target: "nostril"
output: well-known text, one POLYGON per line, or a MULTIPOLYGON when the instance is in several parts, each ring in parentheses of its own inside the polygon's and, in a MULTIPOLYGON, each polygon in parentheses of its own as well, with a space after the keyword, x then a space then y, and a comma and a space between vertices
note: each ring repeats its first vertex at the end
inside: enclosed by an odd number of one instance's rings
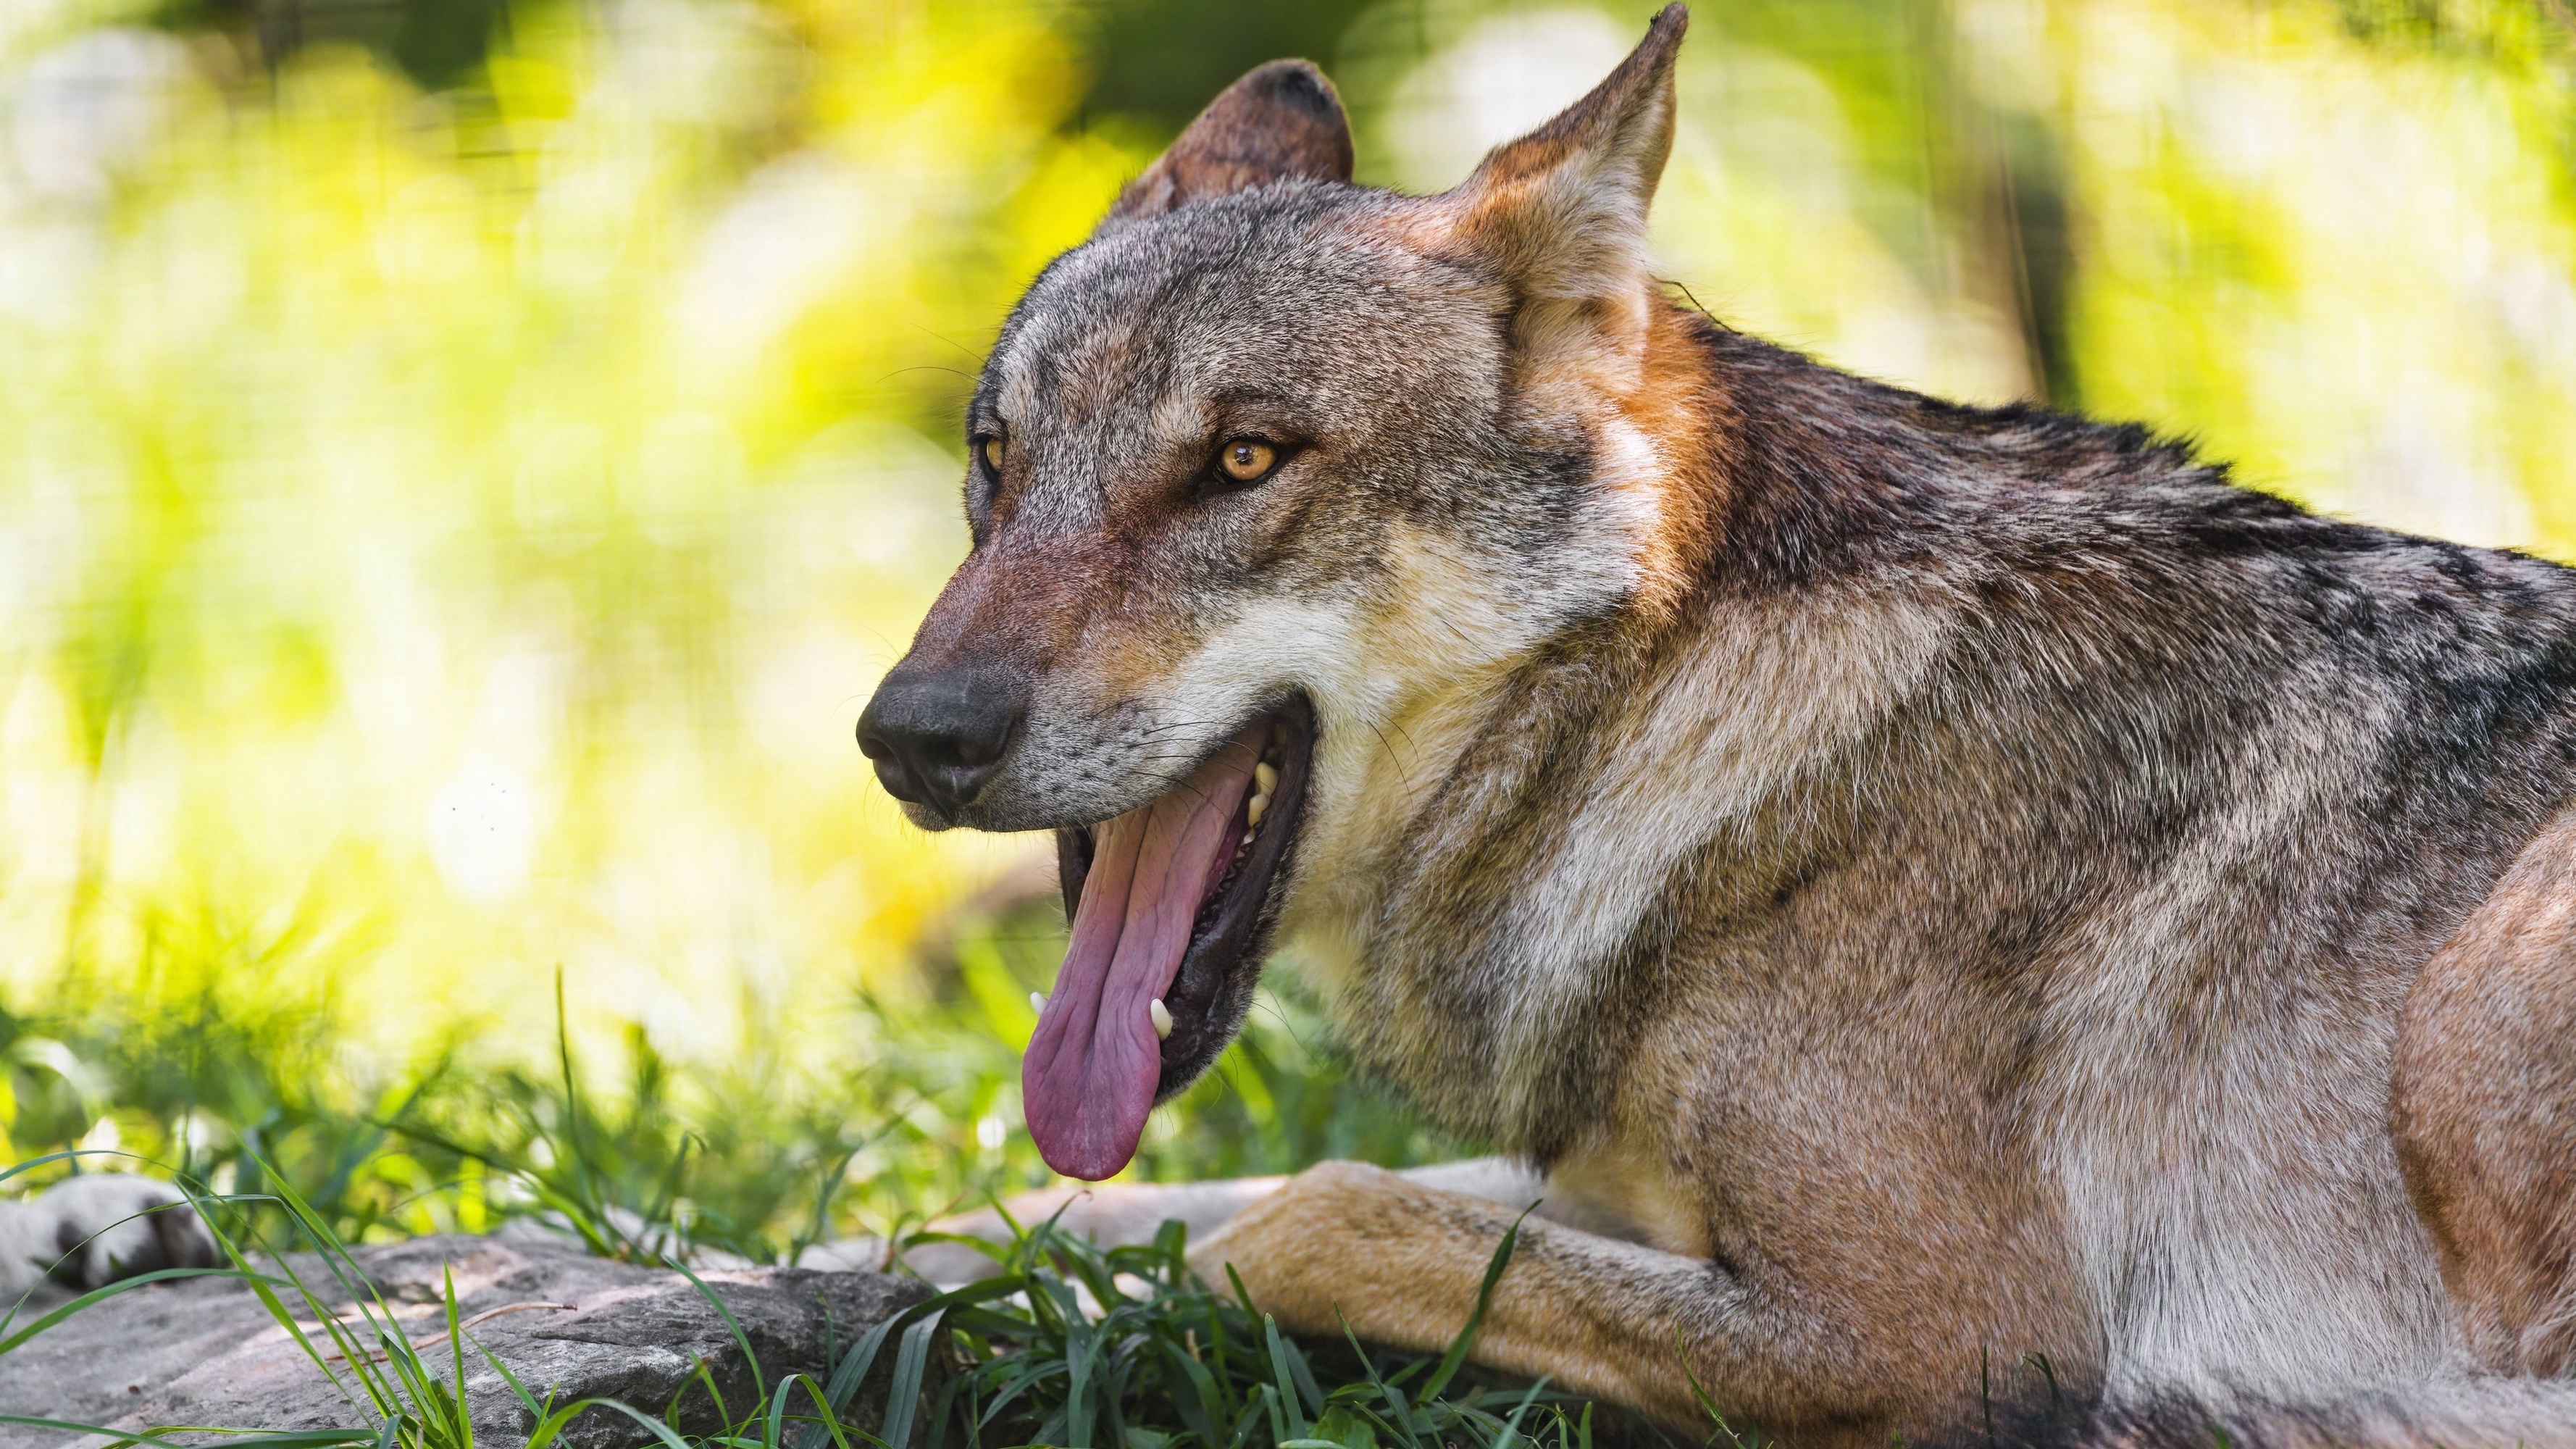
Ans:
POLYGON ((970 770, 987 767, 997 763, 1008 748, 1015 721, 1004 721, 999 729, 989 728, 971 733, 960 733, 947 741, 948 763, 957 768, 970 770))
POLYGON ((900 668, 883 684, 858 723, 857 738, 862 753, 875 763, 880 780, 898 798, 953 812, 972 802, 994 775, 1018 731, 1026 697, 1025 686, 1012 676, 995 671, 949 671, 914 674, 900 668))
POLYGON ((971 794, 972 788, 992 773, 1007 748, 1007 737, 997 738, 981 735, 941 735, 921 738, 911 752, 911 757, 921 766, 946 778, 960 796, 971 794))
POLYGON ((859 722, 856 733, 857 743, 863 756, 869 760, 881 762, 892 758, 895 752, 881 732, 873 727, 872 721, 864 718, 859 722))

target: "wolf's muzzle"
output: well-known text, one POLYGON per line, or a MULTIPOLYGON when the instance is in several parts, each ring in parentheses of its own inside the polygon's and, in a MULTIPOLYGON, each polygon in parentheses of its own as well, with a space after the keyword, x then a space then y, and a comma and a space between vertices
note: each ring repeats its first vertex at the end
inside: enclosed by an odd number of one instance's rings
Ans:
POLYGON ((923 805, 951 819, 977 797, 998 770, 1026 714, 1028 687, 1015 672, 989 667, 919 668, 909 659, 887 675, 857 724, 857 741, 887 791, 901 801, 923 805))

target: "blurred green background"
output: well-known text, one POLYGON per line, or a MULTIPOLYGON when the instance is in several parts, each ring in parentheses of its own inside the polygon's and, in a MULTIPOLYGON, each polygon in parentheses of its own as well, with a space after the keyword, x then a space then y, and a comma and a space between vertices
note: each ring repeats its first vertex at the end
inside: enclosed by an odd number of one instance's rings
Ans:
MULTIPOLYGON (((754 1253, 1043 1179, 1016 1113, 1016 1055, 1061 937, 1042 843, 915 832, 878 790, 849 739, 856 713, 961 550, 959 404, 1015 291, 1229 78, 1276 54, 1325 62, 1355 113, 1363 181, 1431 191, 1590 85, 1632 44, 1650 7, 1367 0, 1257 5, 760 0, 5 0, 0 23, 0 1105, 12 1154, 120 1146, 240 1189, 273 1161, 356 1233, 483 1225, 548 1193, 588 1195, 754 1253)), ((2198 437, 2254 485, 2411 530, 2576 555, 2576 20, 2556 0, 1707 0, 1681 63, 1682 129, 1656 213, 1661 272, 1722 318, 1866 373, 1972 400, 2037 397, 2198 437)), ((1220 1077, 1156 1119, 1138 1173, 1280 1170, 1330 1151, 1396 1161, 1449 1150, 1345 1073, 1286 979, 1220 1077)))

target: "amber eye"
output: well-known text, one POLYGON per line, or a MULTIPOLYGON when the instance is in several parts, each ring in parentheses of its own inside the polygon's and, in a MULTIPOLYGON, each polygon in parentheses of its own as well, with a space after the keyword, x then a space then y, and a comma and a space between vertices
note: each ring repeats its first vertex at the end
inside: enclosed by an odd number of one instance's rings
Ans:
POLYGON ((1272 444, 1253 438, 1239 438, 1228 441, 1221 449, 1218 460, 1221 471, 1230 479, 1239 483, 1254 482, 1267 475, 1278 463, 1278 451, 1272 444))
POLYGON ((980 442, 980 452, 983 463, 990 473, 998 475, 1002 467, 1004 452, 1004 444, 1000 438, 988 436, 980 442))

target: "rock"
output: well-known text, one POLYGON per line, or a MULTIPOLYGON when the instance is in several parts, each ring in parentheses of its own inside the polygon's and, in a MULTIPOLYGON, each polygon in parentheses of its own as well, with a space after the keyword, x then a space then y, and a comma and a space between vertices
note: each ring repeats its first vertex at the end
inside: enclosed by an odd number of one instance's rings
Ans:
MULTIPOLYGON (((539 1401, 610 1397, 657 1418, 678 1394, 684 1433, 717 1428, 716 1409, 694 1375, 703 1360, 735 1420, 755 1401, 753 1367, 716 1308, 682 1274, 603 1260, 539 1235, 482 1238, 450 1235, 355 1250, 354 1259, 439 1379, 452 1382, 456 1369, 445 1331, 442 1277, 451 1270, 467 1339, 463 1393, 480 1443, 522 1443, 534 1420, 475 1345, 491 1352, 539 1401)), ((338 1387, 238 1279, 198 1279, 144 1286, 77 1313, 0 1358, 0 1411, 124 1430, 181 1424, 274 1430, 369 1427, 383 1420, 342 1359, 327 1359, 338 1387)), ((873 1273, 751 1268, 700 1274, 737 1321, 768 1384, 796 1371, 825 1379, 835 1358, 873 1327, 930 1295, 918 1281, 873 1273)), ((650 1438, 630 1417, 596 1407, 574 1422, 559 1441, 570 1449, 605 1449, 650 1438)), ((315 1255, 297 1254, 289 1262, 313 1293, 346 1317, 355 1296, 315 1255)), ((876 1430, 896 1340, 890 1336, 848 1421, 876 1430)), ((61 1431, 0 1424, 0 1449, 82 1443, 61 1431)), ((308 1307, 281 1294, 325 1355, 336 1352, 308 1307)), ((33 1321, 43 1304, 30 1304, 9 1331, 33 1321)))

